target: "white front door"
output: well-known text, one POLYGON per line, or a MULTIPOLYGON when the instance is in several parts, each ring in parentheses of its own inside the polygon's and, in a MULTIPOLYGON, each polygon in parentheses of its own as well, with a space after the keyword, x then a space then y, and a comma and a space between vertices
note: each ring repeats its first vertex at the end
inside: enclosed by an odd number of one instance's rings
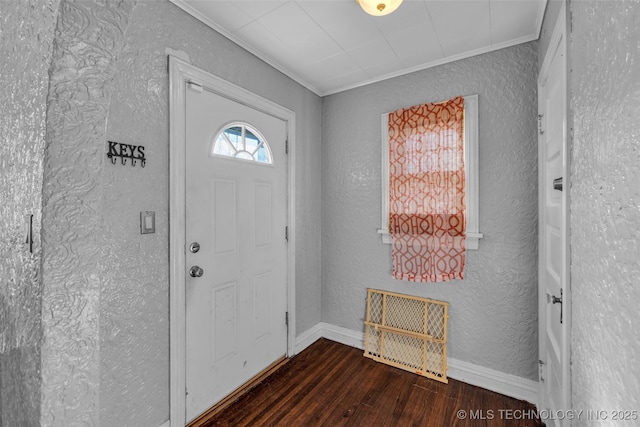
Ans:
POLYGON ((566 76, 566 50, 563 13, 561 13, 539 77, 539 110, 540 118, 539 151, 539 205, 539 306, 540 396, 540 409, 549 411, 550 417, 546 420, 547 426, 567 425, 568 421, 557 415, 559 411, 570 409, 570 315, 569 258, 568 235, 568 206, 569 172, 567 163, 566 76))
POLYGON ((286 122, 216 94, 197 85, 187 83, 186 98, 186 267, 186 420, 191 421, 287 353, 287 327, 285 321, 287 306, 287 251, 285 235, 287 204, 287 189, 286 122))

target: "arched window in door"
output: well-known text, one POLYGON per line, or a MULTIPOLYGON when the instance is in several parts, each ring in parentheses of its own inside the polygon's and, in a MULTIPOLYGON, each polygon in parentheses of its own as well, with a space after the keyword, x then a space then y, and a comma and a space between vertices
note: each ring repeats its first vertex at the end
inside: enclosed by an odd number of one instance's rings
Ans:
POLYGON ((212 155, 256 162, 262 164, 273 164, 272 156, 270 148, 266 140, 259 131, 247 123, 241 122, 235 122, 225 126, 217 135, 215 139, 212 151, 212 155))

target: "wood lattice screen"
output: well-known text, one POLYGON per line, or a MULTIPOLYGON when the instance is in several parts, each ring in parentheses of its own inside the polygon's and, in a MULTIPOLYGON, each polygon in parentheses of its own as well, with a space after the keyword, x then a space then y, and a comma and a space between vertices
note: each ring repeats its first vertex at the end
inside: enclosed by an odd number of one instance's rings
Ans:
POLYGON ((365 343, 364 355, 374 360, 443 382, 448 383, 446 375, 447 369, 446 349, 447 335, 448 303, 440 301, 372 289, 368 289, 365 343))

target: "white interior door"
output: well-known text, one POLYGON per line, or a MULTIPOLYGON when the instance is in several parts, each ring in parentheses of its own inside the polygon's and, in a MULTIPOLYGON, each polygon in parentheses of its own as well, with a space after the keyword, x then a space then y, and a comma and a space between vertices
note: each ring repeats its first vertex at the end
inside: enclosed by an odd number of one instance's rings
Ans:
MULTIPOLYGON (((540 209, 539 220, 539 320, 541 377, 540 409, 547 410, 553 415, 557 411, 570 409, 570 366, 569 362, 570 342, 570 305, 568 227, 568 205, 569 175, 567 155, 566 84, 566 55, 564 25, 564 18, 562 14, 545 58, 539 79, 539 111, 541 121, 539 139, 539 198, 540 209)), ((552 416, 546 421, 548 425, 560 426, 570 422, 552 416)))
POLYGON ((287 202, 286 122, 193 85, 187 83, 186 98, 186 290, 186 421, 192 420, 287 353, 287 329, 285 319, 287 307, 287 252, 285 234, 287 202))

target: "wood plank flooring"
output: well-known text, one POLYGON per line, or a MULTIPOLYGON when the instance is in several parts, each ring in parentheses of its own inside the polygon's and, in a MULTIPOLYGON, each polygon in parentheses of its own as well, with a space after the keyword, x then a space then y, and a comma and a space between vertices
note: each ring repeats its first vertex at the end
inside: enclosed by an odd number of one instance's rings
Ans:
POLYGON ((530 404, 451 379, 445 384, 364 358, 361 350, 321 338, 225 409, 203 424, 207 427, 218 426, 358 426, 375 427, 379 426, 490 427, 522 427, 543 426, 541 422, 531 419, 535 414, 535 408, 530 404))

